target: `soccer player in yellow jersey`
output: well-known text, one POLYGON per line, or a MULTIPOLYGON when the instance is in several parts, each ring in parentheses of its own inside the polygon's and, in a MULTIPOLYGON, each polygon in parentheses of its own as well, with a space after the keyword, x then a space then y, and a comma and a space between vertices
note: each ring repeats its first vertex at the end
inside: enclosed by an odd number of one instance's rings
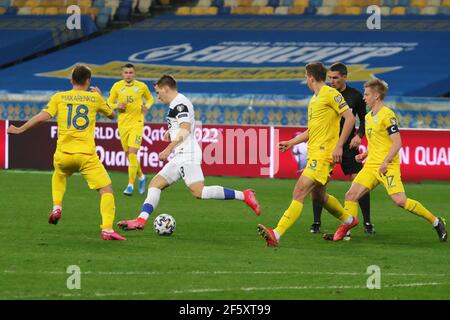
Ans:
POLYGON ((308 141, 308 162, 294 189, 292 202, 280 220, 276 228, 272 230, 260 224, 258 230, 261 236, 265 239, 268 246, 277 246, 281 237, 295 222, 302 212, 304 199, 311 193, 313 200, 322 203, 324 208, 337 218, 350 229, 358 223, 357 218, 347 213, 336 198, 326 193, 326 185, 329 179, 330 173, 333 168, 334 164, 342 161, 343 147, 353 128, 355 121, 354 115, 339 91, 325 84, 327 70, 321 62, 306 64, 306 81, 309 88, 314 94, 309 103, 308 110, 308 129, 304 132, 291 140, 279 142, 279 149, 284 152, 296 144, 308 141), (339 136, 341 116, 345 119, 341 135, 339 136))
POLYGON ((98 87, 91 92, 86 91, 90 86, 91 70, 84 65, 76 65, 72 73, 72 79, 73 89, 68 91, 56 93, 51 98, 46 108, 19 128, 11 125, 8 129, 8 134, 20 134, 43 122, 57 116, 58 134, 57 146, 54 156, 54 172, 52 178, 53 209, 48 218, 49 224, 57 224, 61 217, 63 199, 66 189, 66 179, 75 172, 80 172, 90 188, 99 191, 100 197, 100 210, 102 218, 102 240, 127 240, 112 229, 115 216, 115 203, 111 181, 107 172, 97 156, 94 138, 94 133, 97 113, 99 112, 112 119, 114 118, 114 112, 106 103, 99 93, 98 87))
POLYGON ((135 79, 136 73, 133 64, 127 64, 122 67, 122 74, 123 80, 115 83, 111 89, 108 104, 114 109, 118 109, 118 125, 122 148, 126 152, 129 162, 128 173, 129 177, 129 181, 128 185, 123 192, 126 195, 131 196, 133 192, 136 175, 139 179, 139 191, 142 195, 146 189, 146 177, 143 173, 137 158, 137 153, 141 145, 143 133, 145 115, 153 104, 153 98, 146 84, 135 79))
MULTIPOLYGON (((401 138, 398 127, 398 122, 394 112, 385 105, 384 98, 388 90, 388 85, 383 81, 376 78, 365 83, 364 99, 369 107, 371 112, 366 115, 365 120, 366 124, 365 128, 368 141, 368 151, 355 157, 358 162, 366 161, 362 170, 358 173, 345 197, 345 211, 355 217, 358 215, 357 202, 362 196, 376 187, 380 182, 384 186, 387 192, 395 204, 414 214, 423 218, 433 225, 438 234, 440 241, 446 241, 448 236, 443 219, 435 216, 418 201, 408 198, 405 193, 401 178, 399 152, 402 145, 401 138)), ((346 232, 345 228, 340 227, 334 235, 333 240, 340 240, 345 236, 346 232)))

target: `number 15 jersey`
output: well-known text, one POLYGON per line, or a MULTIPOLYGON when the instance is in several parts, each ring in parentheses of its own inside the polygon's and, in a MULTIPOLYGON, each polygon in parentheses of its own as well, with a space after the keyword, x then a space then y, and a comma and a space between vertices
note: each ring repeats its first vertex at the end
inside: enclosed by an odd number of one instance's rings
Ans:
POLYGON ((96 119, 98 111, 106 116, 113 114, 113 110, 108 106, 106 102, 98 93, 79 90, 69 90, 71 91, 59 92, 52 96, 47 106, 43 111, 48 113, 52 117, 57 116, 58 133, 57 150, 67 153, 95 154, 96 151, 94 138, 96 119))

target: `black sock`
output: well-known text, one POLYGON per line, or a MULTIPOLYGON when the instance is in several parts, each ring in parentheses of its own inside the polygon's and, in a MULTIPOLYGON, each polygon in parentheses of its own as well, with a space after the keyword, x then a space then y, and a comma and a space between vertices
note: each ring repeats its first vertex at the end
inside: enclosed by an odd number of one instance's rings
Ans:
POLYGON ((323 207, 321 203, 318 201, 314 201, 313 199, 313 209, 314 219, 314 223, 321 223, 321 215, 323 207))
POLYGON ((371 223, 370 216, 370 194, 369 192, 364 195, 364 196, 360 198, 359 203, 363 216, 364 220, 364 223, 371 223))

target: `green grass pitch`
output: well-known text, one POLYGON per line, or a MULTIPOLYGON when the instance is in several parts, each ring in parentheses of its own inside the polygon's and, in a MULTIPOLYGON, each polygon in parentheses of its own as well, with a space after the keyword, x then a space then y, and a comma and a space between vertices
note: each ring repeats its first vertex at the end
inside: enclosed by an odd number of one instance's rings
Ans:
MULTIPOLYGON (((176 217, 177 229, 171 237, 161 237, 154 233, 152 223, 142 232, 120 232, 128 238, 126 242, 101 241, 98 227, 100 223, 99 198, 96 192, 89 189, 80 175, 69 178, 62 219, 57 226, 47 224, 47 216, 51 207, 51 174, 47 173, 0 171, 0 237, 2 241, 0 253, 0 299, 450 299, 449 243, 440 243, 435 231, 426 221, 396 207, 388 198, 383 187, 378 187, 372 194, 372 217, 377 233, 371 237, 366 236, 360 226, 355 229, 352 240, 335 243, 322 240, 321 236, 308 233, 312 218, 311 200, 307 198, 302 215, 293 228, 288 231, 277 248, 268 248, 257 234, 256 227, 259 222, 273 227, 290 202, 294 180, 284 180, 207 177, 206 182, 211 185, 217 184, 237 189, 254 188, 264 211, 258 218, 243 203, 236 201, 194 200, 181 181, 164 191, 156 214, 168 213, 176 217), (68 290, 66 283, 70 275, 66 271, 71 264, 81 268, 81 290, 68 290), (366 285, 369 275, 365 273, 370 265, 379 265, 381 272, 381 288, 369 290, 366 285)), ((409 197, 419 200, 435 214, 449 218, 450 183, 405 184, 409 197)), ((116 194, 116 220, 136 217, 145 196, 135 193, 131 198, 120 194, 127 181, 127 174, 111 173, 116 194)), ((329 185, 329 192, 342 201, 350 183, 333 181, 329 185)), ((333 232, 339 223, 324 210, 323 217, 323 231, 333 232)))

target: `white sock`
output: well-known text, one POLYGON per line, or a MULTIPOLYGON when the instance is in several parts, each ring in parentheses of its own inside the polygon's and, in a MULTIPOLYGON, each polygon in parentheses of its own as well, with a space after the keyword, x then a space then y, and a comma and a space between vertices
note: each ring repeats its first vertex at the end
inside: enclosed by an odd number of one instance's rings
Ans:
POLYGON ((146 220, 147 220, 150 215, 156 208, 158 204, 160 199, 161 191, 160 189, 151 187, 148 190, 147 198, 146 198, 142 207, 141 212, 139 216, 140 217, 146 220))
POLYGON ((54 205, 53 208, 53 210, 57 210, 58 209, 62 211, 62 207, 59 205, 54 205))
POLYGON ((143 174, 140 178, 139 176, 139 180, 142 181, 145 179, 145 175, 143 174))
POLYGON ((432 225, 434 226, 432 227, 436 227, 439 223, 439 219, 436 217, 432 225))
POLYGON ((243 192, 234 190, 233 189, 225 188, 221 186, 205 186, 202 191, 202 199, 209 199, 226 200, 230 200, 234 199, 243 201, 244 197, 243 192))
POLYGON ((129 182, 128 187, 134 188, 134 185, 130 183, 129 182))
POLYGON ((106 232, 111 233, 115 231, 112 229, 102 229, 103 232, 106 232))

